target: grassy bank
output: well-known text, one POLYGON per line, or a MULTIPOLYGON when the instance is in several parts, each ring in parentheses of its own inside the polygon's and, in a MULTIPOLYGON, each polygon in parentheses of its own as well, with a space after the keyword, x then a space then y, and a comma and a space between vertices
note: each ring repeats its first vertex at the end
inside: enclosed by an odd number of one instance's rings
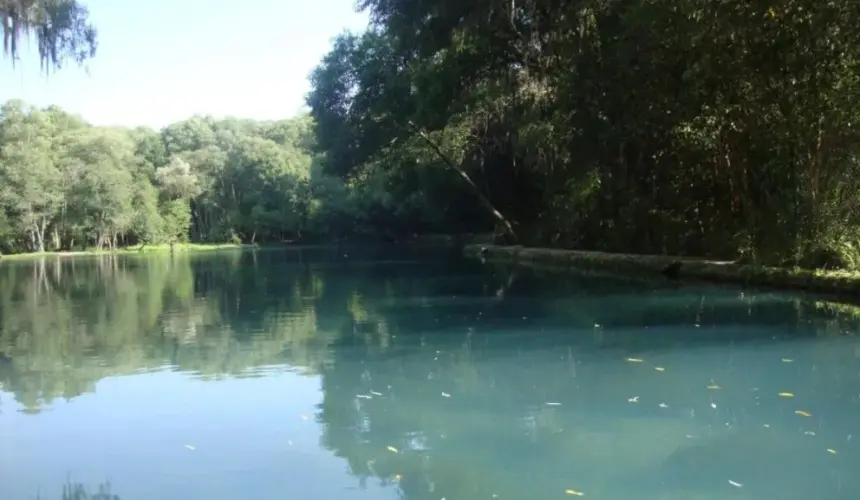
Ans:
MULTIPOLYGON (((148 245, 138 245, 113 249, 89 249, 78 251, 39 252, 15 254, 5 254, 0 257, 0 261, 5 260, 31 259, 41 257, 65 257, 95 255, 138 254, 145 253, 169 253, 171 249, 170 245, 166 244, 148 245)), ((183 243, 174 245, 174 252, 201 252, 221 250, 235 250, 259 248, 258 245, 224 243, 220 244, 183 243)))
POLYGON ((829 293, 851 294, 860 293, 860 273, 836 271, 817 271, 738 264, 730 262, 652 255, 621 254, 513 246, 476 245, 464 246, 464 254, 471 257, 482 257, 488 260, 536 263, 561 267, 609 271, 616 273, 644 274, 658 277, 664 275, 668 268, 672 267, 671 278, 699 280, 712 282, 804 290, 829 293))
MULTIPOLYGON (((398 242, 387 242, 376 237, 367 239, 355 238, 330 241, 319 241, 310 239, 301 243, 288 245, 275 243, 268 245, 224 243, 205 244, 201 243, 189 243, 177 244, 173 247, 175 252, 201 252, 221 250, 237 250, 274 248, 278 249, 321 248, 340 245, 385 244, 394 244, 411 246, 446 247, 458 247, 468 244, 476 244, 493 239, 491 235, 475 234, 423 234, 410 237, 398 242)), ((170 244, 146 244, 117 248, 112 250, 89 248, 84 250, 47 252, 37 252, 14 254, 0 254, 0 261, 7 260, 29 259, 41 257, 66 257, 96 255, 136 254, 147 253, 170 253, 170 244)))

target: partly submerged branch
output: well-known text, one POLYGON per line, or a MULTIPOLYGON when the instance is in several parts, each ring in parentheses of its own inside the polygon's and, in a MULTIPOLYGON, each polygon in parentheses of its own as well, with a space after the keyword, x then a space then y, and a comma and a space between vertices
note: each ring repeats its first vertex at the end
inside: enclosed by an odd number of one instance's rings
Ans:
POLYGON ((444 152, 440 145, 435 142, 424 130, 420 128, 410 121, 408 124, 409 128, 428 144, 435 153, 446 165, 457 173, 467 184, 480 201, 488 210, 505 228, 507 232, 512 238, 517 239, 517 235, 510 222, 492 203, 471 178, 466 171, 462 168, 444 152))

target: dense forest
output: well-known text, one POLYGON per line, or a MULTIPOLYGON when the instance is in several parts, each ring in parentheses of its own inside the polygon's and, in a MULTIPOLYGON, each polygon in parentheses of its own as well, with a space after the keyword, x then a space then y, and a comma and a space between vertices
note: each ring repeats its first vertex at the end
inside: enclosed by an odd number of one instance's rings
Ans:
POLYGON ((522 243, 617 251, 738 257, 765 262, 855 266, 858 262, 858 181, 858 103, 860 99, 860 3, 819 0, 750 1, 652 0, 523 0, 515 2, 459 2, 451 0, 361 0, 360 7, 371 13, 372 27, 366 33, 341 35, 312 77, 314 89, 309 98, 320 148, 327 154, 327 171, 346 178, 387 175, 393 197, 404 202, 416 191, 429 200, 448 199, 448 182, 458 176, 503 232, 522 243))
POLYGON ((192 240, 198 242, 249 242, 293 241, 310 235, 337 234, 360 230, 361 218, 353 214, 369 211, 361 205, 374 202, 336 178, 320 173, 319 162, 312 154, 312 122, 306 117, 270 123, 233 119, 219 120, 199 116, 160 130, 95 127, 57 108, 34 109, 14 100, 0 109, 0 241, 5 252, 56 250, 192 240))
MULTIPOLYGON (((596 250, 695 255, 809 266, 860 267, 858 128, 860 93, 860 3, 816 0, 752 1, 584 0, 580 1, 458 2, 443 0, 362 0, 358 6, 372 16, 367 32, 341 34, 311 76, 310 117, 274 124, 195 119, 157 131, 122 132, 89 127, 57 110, 28 110, 12 103, 3 113, 2 186, 25 182, 33 188, 5 195, 5 250, 67 248, 73 245, 189 238, 194 241, 328 239, 354 234, 391 238, 402 234, 493 230, 508 241, 596 250)), ((93 29, 78 19, 66 25, 68 58, 84 61, 95 49, 93 29)), ((47 37, 42 62, 55 64, 57 44, 47 37)), ((48 4, 77 5, 73 0, 50 0, 48 4)))

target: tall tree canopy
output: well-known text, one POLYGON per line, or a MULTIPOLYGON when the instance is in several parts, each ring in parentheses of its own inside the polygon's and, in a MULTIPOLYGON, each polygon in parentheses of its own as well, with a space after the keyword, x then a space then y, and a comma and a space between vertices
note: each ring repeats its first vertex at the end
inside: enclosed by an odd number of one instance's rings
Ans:
MULTIPOLYGON (((804 0, 750 2, 689 0, 458 2, 447 0, 361 0, 373 23, 365 33, 342 33, 311 75, 310 116, 270 124, 196 117, 160 130, 122 131, 93 127, 56 109, 35 110, 14 102, 5 105, 0 126, 2 169, 4 248, 57 248, 124 241, 330 239, 354 234, 390 238, 421 232, 495 231, 522 243, 614 251, 681 254, 752 260, 772 264, 860 267, 860 138, 857 124, 860 119, 860 3, 804 0)), ((69 0, 0 0, 7 54, 16 54, 20 33, 38 34, 43 61, 53 64, 65 55, 80 61, 93 51, 96 39, 83 7, 69 0)))
POLYGON ((326 171, 352 182, 370 176, 383 178, 396 206, 419 200, 438 214, 456 207, 463 220, 468 206, 476 226, 495 220, 500 231, 515 234, 521 242, 617 251, 669 253, 747 258, 772 263, 860 265, 858 131, 860 90, 860 3, 804 0, 750 2, 688 0, 459 2, 452 0, 363 0, 359 5, 370 13, 373 24, 365 34, 341 34, 312 76, 313 88, 308 98, 326 171))

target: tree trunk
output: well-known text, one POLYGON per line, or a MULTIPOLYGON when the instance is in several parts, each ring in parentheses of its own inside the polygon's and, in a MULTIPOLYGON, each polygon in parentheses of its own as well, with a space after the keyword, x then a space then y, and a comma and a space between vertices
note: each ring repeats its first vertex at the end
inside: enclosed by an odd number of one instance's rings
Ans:
POLYGON ((47 222, 43 217, 39 223, 34 223, 34 228, 33 233, 35 237, 36 251, 40 253, 45 251, 45 244, 44 239, 47 222))

